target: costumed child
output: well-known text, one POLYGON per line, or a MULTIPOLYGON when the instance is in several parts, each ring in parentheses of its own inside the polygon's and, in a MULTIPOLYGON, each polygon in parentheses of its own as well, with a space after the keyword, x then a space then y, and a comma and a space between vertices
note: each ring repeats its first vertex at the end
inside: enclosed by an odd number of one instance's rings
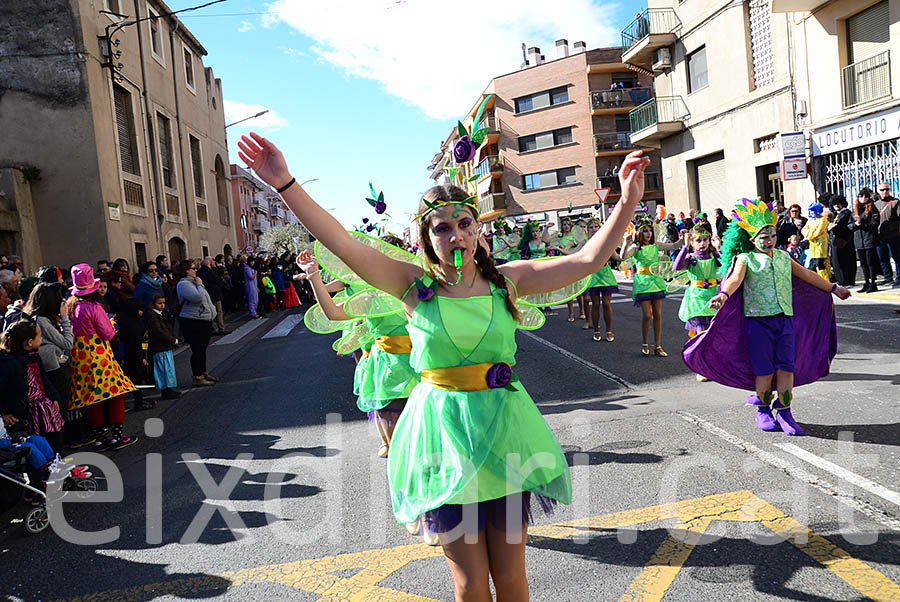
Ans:
POLYGON ((721 258, 722 264, 720 275, 725 276, 719 291, 709 302, 717 312, 707 330, 687 343, 683 351, 684 361, 690 369, 717 383, 756 392, 747 398, 747 404, 756 407, 756 423, 764 431, 782 430, 789 435, 802 435, 803 431, 793 418, 791 410, 794 387, 813 382, 828 374, 837 346, 837 332, 831 293, 844 300, 851 295, 847 289, 831 283, 792 260, 786 251, 775 248, 777 215, 765 201, 742 199, 733 211, 734 219, 726 231, 721 258))
MULTIPOLYGON (((689 235, 686 231, 683 236, 686 243, 674 261, 673 270, 678 271, 685 270, 689 272, 691 281, 685 292, 679 311, 678 318, 683 321, 691 339, 708 328, 715 311, 708 304, 718 291, 719 253, 711 247, 711 234, 704 228, 695 225, 689 235)), ((702 382, 708 379, 698 373, 697 380, 702 382)))
POLYGON ((150 299, 149 310, 145 317, 148 337, 148 350, 152 357, 153 375, 156 388, 161 392, 161 399, 166 400, 177 399, 181 394, 177 387, 177 382, 174 358, 174 349, 177 342, 172 325, 165 314, 166 304, 166 298, 164 293, 158 291, 151 294, 150 299))
MULTIPOLYGON (((585 312, 588 312, 588 303, 590 303, 590 323, 594 329, 593 340, 612 342, 616 339, 612 329, 612 295, 619 292, 618 283, 611 266, 608 262, 597 272, 592 275, 588 288, 583 296, 585 299, 584 304, 585 312), (605 338, 601 335, 599 324, 601 304, 606 331, 605 338)), ((588 224, 588 235, 593 236, 600 228, 600 223, 592 218, 588 224)), ((611 256, 611 261, 618 261, 621 257, 614 251, 611 256)))
POLYGON ((107 314, 98 291, 100 280, 94 277, 93 270, 88 264, 78 264, 71 269, 73 285, 70 290, 78 299, 73 310, 71 320, 75 340, 70 361, 72 388, 69 410, 85 409, 90 427, 94 430, 95 451, 120 449, 132 445, 138 439, 124 432, 124 395, 135 390, 134 385, 125 375, 112 353, 109 342, 116 335, 115 328, 107 314))
MULTIPOLYGON (((491 600, 491 576, 499 600, 528 600, 525 556, 529 505, 532 498, 550 508, 555 502, 570 503, 572 492, 568 463, 548 425, 514 372, 519 297, 550 298, 551 292, 570 288, 571 295, 560 294, 561 301, 580 293, 590 274, 600 269, 617 245, 638 200, 643 196, 644 170, 649 162, 638 150, 627 157, 618 176, 623 192, 617 212, 578 254, 541 261, 517 261, 497 267, 479 241, 476 198, 457 186, 435 186, 426 191, 419 205, 419 238, 429 269, 393 258, 353 237, 293 179, 280 151, 266 139, 253 133, 239 140, 240 156, 265 182, 275 187, 311 234, 371 286, 402 302, 407 317, 412 350, 410 364, 421 376, 397 422, 388 459, 388 477, 395 518, 404 524, 421 517, 437 532, 453 576, 457 599, 491 600)), ((471 160, 476 150, 453 148, 459 163, 471 160)))
POLYGON ((831 269, 828 230, 830 212, 821 203, 816 202, 809 204, 808 211, 809 218, 801 231, 804 238, 809 243, 808 256, 817 274, 827 281, 831 281, 831 269))
MULTIPOLYGON (((573 224, 570 218, 561 220, 560 231, 552 248, 560 254, 565 255, 571 254, 580 243, 573 232, 573 224)), ((575 322, 574 307, 574 300, 569 300, 567 304, 569 315, 567 319, 568 322, 575 322)), ((582 304, 581 295, 578 299, 580 314, 585 317, 585 309, 582 304)))
POLYGON ((657 242, 652 220, 647 215, 635 219, 635 231, 632 237, 626 238, 623 245, 622 260, 634 257, 635 272, 632 287, 632 295, 635 306, 640 306, 642 311, 642 343, 641 353, 647 357, 652 353, 648 340, 650 322, 652 318, 655 344, 652 351, 654 355, 664 357, 668 356, 661 346, 662 318, 662 302, 666 295, 666 281, 654 272, 652 267, 660 263, 660 252, 667 252, 678 249, 682 246, 684 240, 680 239, 675 243, 657 242))

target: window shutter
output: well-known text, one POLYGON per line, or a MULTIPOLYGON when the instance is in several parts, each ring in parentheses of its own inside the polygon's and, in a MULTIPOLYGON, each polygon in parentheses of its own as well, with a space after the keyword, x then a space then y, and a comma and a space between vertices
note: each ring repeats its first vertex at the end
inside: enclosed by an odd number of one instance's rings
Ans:
POLYGON ((139 164, 134 137, 134 124, 131 104, 130 93, 117 86, 114 89, 114 99, 118 142, 121 162, 123 171, 135 175, 140 175, 139 164))
POLYGON ((697 174, 697 184, 699 204, 699 210, 709 212, 715 207, 721 205, 721 199, 728 198, 727 182, 724 153, 717 154, 699 159, 695 163, 697 174))
POLYGON ((200 148, 200 141, 192 136, 190 136, 190 144, 192 167, 194 183, 195 196, 200 198, 204 197, 204 190, 203 173, 200 148))
POLYGON ((540 180, 540 187, 543 188, 552 186, 556 186, 558 184, 557 175, 557 171, 549 171, 547 172, 542 172, 539 174, 540 180))
POLYGON ((549 92, 543 92, 538 94, 537 94, 532 97, 532 108, 536 109, 545 107, 550 106, 550 96, 549 92))
POLYGON ((554 145, 553 134, 552 132, 545 132, 536 135, 536 148, 540 149, 545 148, 551 147, 554 145))
POLYGON ((875 55, 887 49, 890 39, 889 29, 890 21, 889 4, 886 0, 863 11, 847 20, 849 55, 849 63, 855 63, 875 55))

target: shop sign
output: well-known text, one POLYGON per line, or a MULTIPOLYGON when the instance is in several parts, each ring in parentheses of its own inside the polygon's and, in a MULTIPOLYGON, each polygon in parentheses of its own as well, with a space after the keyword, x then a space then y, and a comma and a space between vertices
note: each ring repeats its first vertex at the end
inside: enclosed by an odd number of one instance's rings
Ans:
POLYGON ((782 160, 793 158, 805 158, 806 154, 806 142, 803 132, 791 132, 787 133, 780 133, 778 136, 780 155, 782 160))
POLYGON ((893 139, 900 137, 900 109, 893 109, 813 132, 812 137, 813 155, 817 156, 893 139))
POLYGON ((805 158, 802 157, 798 159, 786 159, 781 162, 781 179, 785 181, 803 179, 807 178, 807 163, 805 158))

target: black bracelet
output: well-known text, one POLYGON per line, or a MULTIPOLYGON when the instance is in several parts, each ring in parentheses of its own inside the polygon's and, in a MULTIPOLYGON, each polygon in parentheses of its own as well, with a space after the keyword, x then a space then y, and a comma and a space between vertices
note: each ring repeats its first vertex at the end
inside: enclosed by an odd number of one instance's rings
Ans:
POLYGON ((276 188, 276 192, 280 194, 287 190, 289 188, 296 182, 295 178, 292 177, 290 181, 282 187, 277 189, 276 188))

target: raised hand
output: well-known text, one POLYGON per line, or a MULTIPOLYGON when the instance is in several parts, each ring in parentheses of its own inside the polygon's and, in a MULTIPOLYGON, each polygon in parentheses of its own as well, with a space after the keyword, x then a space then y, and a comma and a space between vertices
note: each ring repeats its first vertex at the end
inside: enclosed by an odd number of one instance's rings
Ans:
POLYGON ((637 202, 643 198, 645 186, 644 171, 650 162, 649 158, 642 156, 642 151, 639 150, 628 154, 623 162, 618 174, 622 195, 630 201, 637 202))
POLYGON ((282 153, 268 140, 254 132, 250 132, 249 137, 244 134, 238 142, 239 151, 238 155, 260 178, 273 187, 279 188, 290 182, 291 176, 282 153))
POLYGON ((298 256, 296 260, 297 265, 307 274, 314 272, 318 269, 318 263, 316 257, 309 250, 303 250, 298 256))

